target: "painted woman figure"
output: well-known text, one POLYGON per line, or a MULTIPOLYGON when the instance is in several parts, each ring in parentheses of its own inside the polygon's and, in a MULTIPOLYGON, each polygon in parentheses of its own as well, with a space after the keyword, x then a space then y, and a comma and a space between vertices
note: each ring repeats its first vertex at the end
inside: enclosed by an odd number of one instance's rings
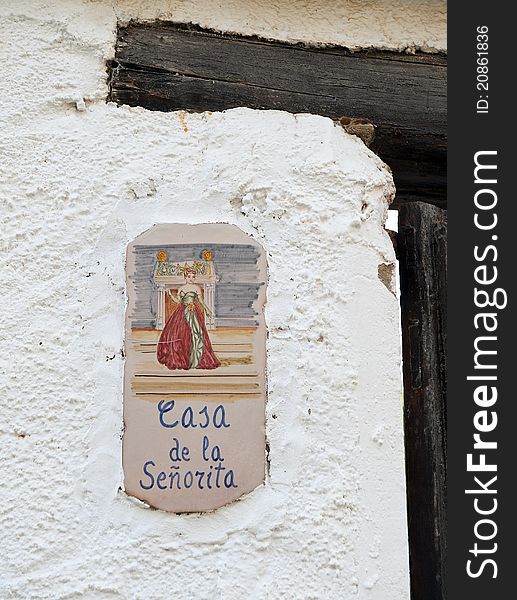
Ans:
POLYGON ((185 280, 185 284, 179 288, 177 296, 168 291, 168 295, 176 305, 161 334, 157 347, 157 361, 171 369, 214 369, 220 366, 220 361, 215 356, 205 324, 205 313, 210 315, 209 308, 203 303, 201 288, 194 282, 196 275, 196 271, 186 265, 183 273, 185 280))

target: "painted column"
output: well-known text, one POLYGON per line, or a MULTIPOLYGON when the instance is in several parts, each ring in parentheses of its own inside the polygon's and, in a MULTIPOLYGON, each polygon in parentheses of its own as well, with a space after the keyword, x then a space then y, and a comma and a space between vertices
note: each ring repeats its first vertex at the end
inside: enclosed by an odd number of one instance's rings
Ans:
POLYGON ((162 285, 158 285, 156 292, 156 311, 157 309, 156 318, 156 329, 163 329, 164 325, 165 315, 165 287, 162 285))
POLYGON ((215 287, 214 283, 206 283, 204 287, 204 293, 205 291, 204 300, 206 305, 210 311, 210 315, 207 315, 206 321, 208 330, 212 330, 215 329, 215 287))

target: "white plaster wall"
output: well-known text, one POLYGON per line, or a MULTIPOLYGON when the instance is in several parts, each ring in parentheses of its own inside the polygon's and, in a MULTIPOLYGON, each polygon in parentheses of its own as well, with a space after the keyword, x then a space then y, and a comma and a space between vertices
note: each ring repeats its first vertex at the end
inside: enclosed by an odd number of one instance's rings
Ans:
POLYGON ((378 278, 378 264, 395 260, 383 224, 393 189, 390 172, 363 144, 323 117, 239 109, 210 115, 163 114, 105 104, 104 60, 112 51, 117 10, 107 1, 86 2, 59 0, 47 3, 32 1, 0 6, 2 89, 0 96, 0 199, 1 203, 0 392, 0 473, 0 598, 315 599, 326 598, 404 600, 408 589, 398 311, 396 298, 378 278), (271 464, 267 484, 242 500, 211 514, 178 516, 147 509, 128 499, 122 490, 120 444, 122 409, 124 254, 127 242, 156 222, 228 221, 256 237, 269 252, 270 281, 266 315, 269 331, 267 431, 271 464))

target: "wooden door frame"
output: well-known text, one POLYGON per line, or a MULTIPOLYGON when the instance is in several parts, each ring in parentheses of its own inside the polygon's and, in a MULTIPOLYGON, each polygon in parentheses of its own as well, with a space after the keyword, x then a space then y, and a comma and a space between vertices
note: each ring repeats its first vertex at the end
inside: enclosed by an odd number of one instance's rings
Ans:
POLYGON ((447 145, 446 56, 437 54, 406 54, 376 51, 350 52, 340 47, 317 48, 269 41, 253 37, 226 35, 192 26, 161 22, 143 24, 132 22, 118 28, 115 56, 108 66, 109 101, 163 111, 184 110, 191 111, 222 110, 239 106, 318 114, 337 120, 343 117, 366 119, 375 126, 376 136, 371 148, 391 167, 397 190, 393 208, 399 208, 399 229, 397 240, 401 288, 401 320, 403 347, 404 407, 411 590, 412 600, 443 600, 445 596, 446 528, 446 357, 445 349, 446 283, 446 151, 447 145))

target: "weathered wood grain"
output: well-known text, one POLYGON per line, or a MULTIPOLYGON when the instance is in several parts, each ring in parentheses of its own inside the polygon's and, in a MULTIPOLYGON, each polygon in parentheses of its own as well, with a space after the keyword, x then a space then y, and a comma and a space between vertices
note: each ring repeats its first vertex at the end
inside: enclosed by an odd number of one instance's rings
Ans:
POLYGON ((446 459, 447 453, 446 430, 446 288, 447 262, 447 214, 445 210, 420 202, 403 205, 399 212, 399 230, 397 242, 397 251, 400 263, 401 309, 403 350, 404 399, 408 513, 412 599, 419 600, 442 600, 446 599, 445 578, 446 550, 446 459))
POLYGON ((222 110, 239 106, 313 113, 337 119, 342 116, 367 118, 377 126, 376 138, 372 147, 392 168, 398 191, 398 202, 416 197, 441 206, 445 199, 446 171, 446 62, 442 56, 410 56, 391 53, 369 52, 351 53, 339 48, 310 48, 226 35, 164 23, 126 25, 118 30, 115 59, 110 65, 109 101, 163 111, 183 109, 195 111, 222 110))

